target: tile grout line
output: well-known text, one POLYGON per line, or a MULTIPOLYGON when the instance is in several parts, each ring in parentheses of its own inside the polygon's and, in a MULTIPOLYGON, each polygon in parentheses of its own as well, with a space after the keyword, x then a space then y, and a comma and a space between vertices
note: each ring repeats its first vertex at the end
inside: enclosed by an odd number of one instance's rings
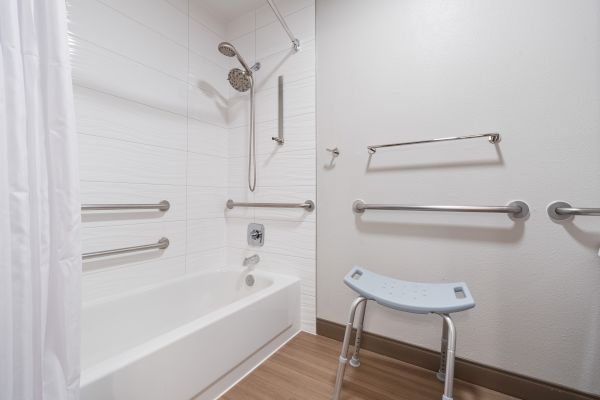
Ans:
MULTIPOLYGON (((188 255, 190 239, 189 238, 189 188, 188 184, 189 180, 189 128, 190 124, 189 117, 190 102, 189 89, 186 92, 186 158, 185 179, 186 183, 185 192, 185 200, 186 234, 186 238, 184 258, 184 273, 188 275, 188 255)), ((187 13, 186 17, 187 25, 187 39, 188 43, 187 56, 187 76, 188 82, 191 74, 190 59, 190 9, 189 0, 187 2, 187 13)))
POLYGON ((185 45, 170 37, 157 30, 153 27, 108 4, 103 0, 95 0, 106 7, 111 9, 128 19, 159 35, 173 43, 190 51, 207 61, 225 70, 228 69, 205 56, 196 52, 191 49, 189 32, 190 30, 190 25, 189 21, 190 19, 197 23, 221 39, 222 37, 220 33, 216 32, 202 22, 191 16, 189 6, 189 1, 187 2, 188 6, 188 11, 187 15, 180 10, 168 1, 162 1, 186 17, 188 26, 187 44, 185 45))

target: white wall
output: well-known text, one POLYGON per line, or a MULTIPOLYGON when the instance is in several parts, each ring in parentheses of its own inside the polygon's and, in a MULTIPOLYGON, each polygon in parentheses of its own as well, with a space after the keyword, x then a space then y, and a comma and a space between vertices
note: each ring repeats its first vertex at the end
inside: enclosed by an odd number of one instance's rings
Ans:
POLYGON ((303 330, 315 331, 315 212, 273 209, 256 210, 248 209, 224 210, 227 198, 242 200, 298 202, 315 198, 315 12, 313 0, 283 0, 278 3, 290 26, 302 42, 302 51, 294 55, 287 36, 266 2, 251 12, 227 19, 236 12, 215 13, 214 4, 200 0, 94 0, 69 0, 69 12, 77 119, 81 148, 82 197, 86 203, 171 201, 171 210, 165 213, 96 213, 84 216, 84 252, 154 242, 164 235, 172 241, 165 252, 150 252, 87 261, 84 266, 84 301, 120 293, 200 269, 213 269, 228 266, 240 267, 243 257, 257 252, 262 258, 258 268, 296 276, 302 279, 303 330), (263 67, 256 73, 258 186, 254 194, 247 190, 248 93, 240 94, 231 89, 226 79, 229 69, 238 63, 216 51, 218 43, 226 39, 232 41, 249 63, 259 60, 263 67), (285 75, 285 146, 278 146, 270 139, 277 134, 277 75, 285 75), (266 244, 262 249, 246 246, 246 225, 254 221, 266 224, 266 244))
MULTIPOLYGON (((248 93, 232 95, 229 112, 229 197, 237 201, 276 202, 301 202, 315 199, 315 10, 313 0, 289 0, 277 2, 291 29, 301 42, 302 50, 294 54, 289 39, 266 2, 259 8, 227 23, 227 36, 250 65, 259 60, 262 68, 255 73, 256 85, 256 118, 257 187, 253 194, 247 187, 249 123, 248 119, 249 101, 248 93), (284 126, 285 144, 281 146, 270 139, 277 134, 277 80, 279 75, 284 75, 284 126)), ((302 330, 315 332, 315 274, 316 212, 307 212, 301 209, 234 209, 226 212, 228 265, 239 266, 246 255, 259 254, 262 259, 257 268, 299 277, 302 281, 302 330), (248 246, 246 240, 247 225, 252 222, 265 224, 265 246, 260 248, 248 246)))
POLYGON ((212 20, 210 16, 194 8, 189 15, 187 1, 139 0, 70 0, 69 13, 77 124, 80 136, 82 195, 84 203, 124 203, 170 201, 171 209, 167 212, 85 213, 83 251, 107 249, 154 242, 163 236, 170 238, 171 246, 163 252, 157 251, 93 260, 84 263, 83 292, 84 301, 119 293, 200 269, 223 267, 226 263, 224 206, 227 195, 227 102, 229 87, 225 79, 230 61, 218 53, 217 45, 224 37, 224 25, 212 20))
MULTIPOLYGON (((407 281, 467 281, 478 307, 455 316, 458 332, 458 356, 599 395, 600 345, 600 257, 600 226, 597 218, 581 217, 563 224, 552 223, 545 211, 547 203, 562 199, 578 206, 600 207, 600 3, 594 0, 562 1, 558 0, 500 1, 380 0, 374 3, 356 0, 322 0, 317 3, 318 75, 318 317, 344 323, 353 294, 341 280, 354 263, 407 281), (358 198, 374 203, 503 205, 516 199, 528 201, 532 216, 525 222, 514 222, 502 215, 390 212, 369 212, 355 217, 350 206, 358 198), (503 141, 496 147, 481 139, 380 150, 370 159, 366 145, 487 132, 500 131, 503 141), (339 146, 341 154, 332 168, 326 147, 339 146)), ((368 310, 366 330, 437 350, 439 345, 440 318, 394 313, 374 305, 368 310)))

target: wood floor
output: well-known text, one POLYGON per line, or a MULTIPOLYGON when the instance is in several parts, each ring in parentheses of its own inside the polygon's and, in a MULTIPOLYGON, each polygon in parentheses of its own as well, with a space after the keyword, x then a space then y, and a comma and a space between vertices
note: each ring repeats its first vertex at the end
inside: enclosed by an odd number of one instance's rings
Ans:
MULTIPOLYGON (((329 400, 332 392, 341 343, 331 339, 302 332, 237 385, 220 398, 223 400, 329 400)), ((436 379, 433 372, 367 351, 361 351, 361 366, 357 368, 347 367, 342 394, 342 400, 441 400, 444 385, 436 379)), ((515 398, 467 383, 455 380, 454 400, 510 400, 515 398)))

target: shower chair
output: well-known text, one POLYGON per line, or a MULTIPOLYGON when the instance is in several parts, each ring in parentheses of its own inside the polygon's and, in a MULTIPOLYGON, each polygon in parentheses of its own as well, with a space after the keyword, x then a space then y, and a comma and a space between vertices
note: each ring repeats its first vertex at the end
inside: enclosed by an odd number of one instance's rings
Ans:
POLYGON ((344 277, 344 283, 360 295, 352 303, 350 309, 337 370, 337 375, 332 400, 339 400, 341 392, 346 364, 350 363, 351 367, 360 367, 359 355, 367 301, 372 300, 385 307, 400 311, 419 314, 437 314, 442 317, 443 321, 440 368, 437 374, 438 379, 444 382, 444 392, 441 400, 452 400, 456 341, 456 330, 450 314, 456 312, 464 311, 474 307, 475 303, 465 283, 419 283, 403 281, 380 275, 361 267, 356 266, 344 277), (347 358, 357 308, 359 311, 357 329, 353 356, 349 362, 347 358))

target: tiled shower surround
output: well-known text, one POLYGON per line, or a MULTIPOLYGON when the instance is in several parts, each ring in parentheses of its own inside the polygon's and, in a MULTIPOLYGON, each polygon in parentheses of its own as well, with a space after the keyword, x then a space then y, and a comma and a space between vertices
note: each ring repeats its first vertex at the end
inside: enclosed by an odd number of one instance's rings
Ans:
POLYGON ((242 16, 232 22, 202 1, 171 0, 68 0, 77 124, 80 140, 82 198, 84 203, 128 203, 169 201, 172 207, 166 212, 84 213, 84 252, 156 242, 160 237, 168 237, 172 244, 165 251, 140 253, 88 261, 84 264, 83 291, 84 302, 126 292, 198 270, 240 267, 243 257, 257 253, 262 258, 256 268, 300 277, 302 282, 303 329, 313 332, 315 323, 315 214, 298 209, 225 209, 228 197, 238 201, 301 202, 308 199, 315 200, 315 54, 314 1, 279 1, 278 5, 303 46, 299 53, 293 52, 288 38, 265 1, 258 1, 242 16), (225 40, 231 41, 250 65, 259 60, 262 69, 255 73, 256 85, 257 188, 253 194, 247 189, 247 170, 249 93, 237 93, 226 81, 227 73, 238 61, 219 54, 217 44, 225 40), (282 147, 270 139, 277 134, 277 78, 283 74, 285 143, 282 147), (249 222, 265 224, 265 247, 253 248, 246 245, 246 228, 249 222))

